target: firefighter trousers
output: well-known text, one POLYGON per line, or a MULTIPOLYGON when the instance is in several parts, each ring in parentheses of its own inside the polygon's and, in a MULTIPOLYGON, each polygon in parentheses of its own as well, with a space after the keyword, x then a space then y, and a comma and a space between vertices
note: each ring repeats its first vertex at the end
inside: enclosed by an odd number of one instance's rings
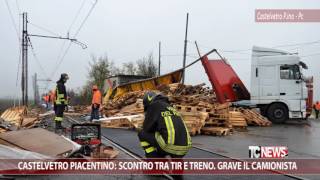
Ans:
POLYGON ((55 105, 55 119, 54 119, 57 123, 57 121, 62 122, 63 118, 63 114, 65 109, 65 105, 62 105, 58 104, 60 105, 55 105))

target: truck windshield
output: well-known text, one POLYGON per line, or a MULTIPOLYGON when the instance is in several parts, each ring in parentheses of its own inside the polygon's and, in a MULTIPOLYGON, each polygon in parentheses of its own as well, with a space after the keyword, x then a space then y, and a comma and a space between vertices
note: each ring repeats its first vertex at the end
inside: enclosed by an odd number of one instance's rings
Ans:
POLYGON ((283 79, 292 79, 296 80, 301 78, 300 69, 298 65, 283 65, 281 66, 280 67, 280 78, 283 79))

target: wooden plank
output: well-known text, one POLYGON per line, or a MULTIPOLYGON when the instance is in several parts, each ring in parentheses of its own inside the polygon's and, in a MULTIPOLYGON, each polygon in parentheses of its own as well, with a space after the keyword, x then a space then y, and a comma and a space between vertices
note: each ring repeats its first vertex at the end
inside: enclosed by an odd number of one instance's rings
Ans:
POLYGON ((66 140, 62 137, 51 132, 43 129, 41 128, 35 128, 33 129, 21 130, 17 131, 13 131, 5 133, 0 134, 0 139, 1 139, 21 148, 30 151, 50 156, 62 156, 62 154, 71 152, 73 147, 71 143, 66 140))
POLYGON ((32 126, 37 120, 38 122, 38 118, 36 117, 27 117, 23 118, 21 126, 23 127, 27 127, 32 126))
POLYGON ((217 127, 203 127, 201 130, 202 133, 208 135, 223 136, 230 135, 230 130, 229 128, 217 127))

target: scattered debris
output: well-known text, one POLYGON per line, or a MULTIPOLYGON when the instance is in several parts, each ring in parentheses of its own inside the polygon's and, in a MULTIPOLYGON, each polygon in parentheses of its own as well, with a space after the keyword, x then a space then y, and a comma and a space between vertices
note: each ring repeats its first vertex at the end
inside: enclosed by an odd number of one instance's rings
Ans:
MULTIPOLYGON (((231 103, 225 103, 221 104, 217 102, 214 92, 210 89, 203 83, 195 86, 185 85, 178 83, 158 86, 158 91, 168 96, 170 102, 181 114, 191 135, 204 134, 220 136, 229 135, 235 129, 246 129, 247 125, 270 126, 271 122, 261 115, 253 110, 249 109, 235 108, 231 108, 231 103)), ((108 118, 103 119, 102 127, 112 128, 139 129, 143 123, 143 106, 142 99, 145 92, 143 91, 133 91, 108 101, 104 106, 104 113, 108 118), (139 117, 134 122, 130 115, 138 115, 139 117)))
POLYGON ((38 121, 39 123, 39 114, 37 110, 36 109, 32 109, 32 110, 28 112, 27 108, 24 106, 18 106, 20 107, 15 107, 7 109, 1 116, 0 125, 1 129, 0 132, 13 131, 22 128, 31 128, 35 126, 38 121))
POLYGON ((21 107, 16 107, 10 108, 6 110, 2 113, 1 118, 5 121, 11 124, 17 126, 15 127, 20 127, 21 123, 22 125, 23 116, 27 114, 27 108, 24 106, 19 106, 21 107))
POLYGON ((119 151, 115 150, 113 147, 109 146, 107 146, 101 145, 92 152, 91 155, 92 158, 105 158, 112 159, 116 158, 119 154, 119 151))

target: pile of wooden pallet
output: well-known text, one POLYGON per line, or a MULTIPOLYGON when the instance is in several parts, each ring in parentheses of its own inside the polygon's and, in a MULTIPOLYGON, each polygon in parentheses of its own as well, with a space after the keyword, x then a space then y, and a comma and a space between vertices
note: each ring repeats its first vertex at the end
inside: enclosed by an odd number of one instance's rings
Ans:
MULTIPOLYGON (((123 108, 125 108, 129 110, 129 112, 135 113, 134 110, 130 110, 131 107, 125 107, 136 103, 138 99, 142 99, 145 92, 143 91, 134 91, 136 92, 131 92, 124 94, 124 95, 117 98, 113 99, 106 104, 104 106, 104 114, 109 117, 109 116, 113 116, 119 113, 121 113, 121 110, 123 108)), ((142 111, 143 109, 143 104, 142 106, 142 111)), ((122 111, 123 113, 125 110, 122 111)), ((141 100, 140 102, 142 102, 141 100)))
POLYGON ((232 131, 232 126, 229 121, 229 111, 230 103, 227 103, 223 104, 215 104, 213 108, 212 108, 208 118, 205 123, 205 124, 201 131, 202 131, 203 134, 210 135, 221 136, 230 135, 232 131))
MULTIPOLYGON (((193 86, 176 83, 174 84, 166 85, 158 87, 158 91, 168 96, 169 100, 172 105, 181 115, 191 135, 203 134, 221 136, 230 135, 233 131, 233 129, 245 129, 249 125, 270 126, 271 122, 253 110, 237 108, 230 108, 231 103, 227 103, 221 104, 216 101, 216 97, 213 91, 202 84, 193 86)), ((140 115, 143 117, 143 107, 142 98, 145 92, 141 91, 136 92, 131 92, 110 101, 104 106, 105 115, 109 117, 114 116, 121 116, 140 115)), ((133 129, 141 128, 144 119, 142 118, 135 120, 125 118, 121 120, 115 120, 108 122, 104 122, 101 126, 115 128, 135 128, 133 129)))

